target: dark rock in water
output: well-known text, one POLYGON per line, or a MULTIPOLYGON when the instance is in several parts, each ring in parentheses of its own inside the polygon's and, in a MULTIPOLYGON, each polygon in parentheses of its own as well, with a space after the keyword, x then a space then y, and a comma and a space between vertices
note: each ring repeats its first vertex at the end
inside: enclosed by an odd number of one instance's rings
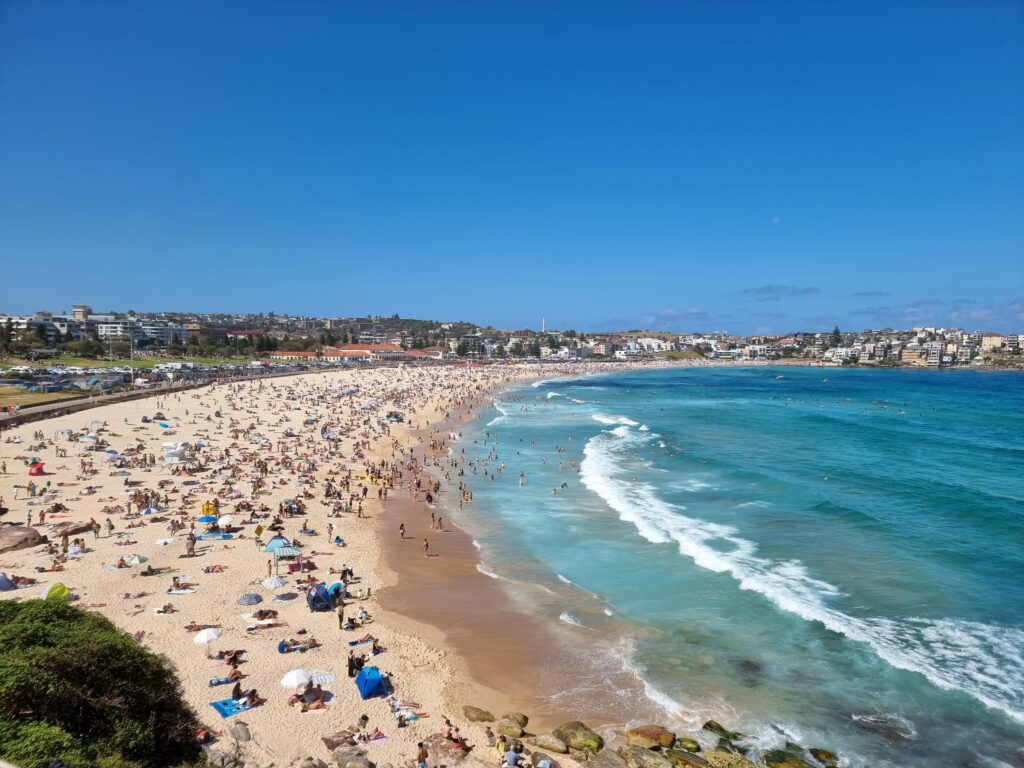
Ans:
POLYGON ((835 768, 838 764, 838 756, 826 749, 818 747, 814 747, 809 750, 809 753, 819 762, 827 768, 835 768))
POLYGON ((523 728, 517 723, 508 719, 504 719, 495 724, 495 731, 499 734, 515 738, 520 738, 523 734, 523 728))
POLYGON ((554 730, 553 735, 562 741, 571 749, 598 753, 604 746, 603 738, 583 723, 579 721, 571 721, 554 730))
POLYGON ((19 525, 0 525, 0 553, 4 553, 37 546, 44 543, 46 539, 33 528, 19 525))
POLYGON ((912 740, 917 737, 916 729, 910 721, 894 715, 877 714, 879 715, 853 716, 853 722, 859 728, 882 736, 894 742, 904 742, 912 740))
POLYGON ((629 729, 626 734, 627 745, 635 745, 647 749, 668 748, 672 746, 675 741, 675 735, 660 725, 643 725, 629 729))
POLYGON ((525 714, 514 712, 503 714, 503 720, 509 720, 514 722, 524 729, 527 727, 529 719, 525 714))
POLYGON ((619 754, 625 761, 629 768, 673 768, 673 764, 669 759, 659 752, 655 752, 639 746, 634 745, 630 745, 620 749, 619 754))
POLYGON ((789 741, 785 741, 785 750, 790 752, 797 753, 797 754, 803 751, 803 747, 795 742, 789 741))
POLYGON ((692 739, 684 737, 677 737, 674 747, 678 749, 689 752, 701 752, 701 745, 696 741, 692 739))
POLYGON ((540 749, 561 754, 567 754, 569 750, 567 745, 555 736, 547 735, 537 735, 526 740, 527 743, 540 749))
POLYGON ((795 755, 781 750, 772 750, 763 754, 762 758, 765 764, 770 768, 812 768, 807 762, 795 755))
POLYGON ((748 659, 743 659, 738 662, 737 665, 744 674, 751 675, 759 675, 763 674, 763 667, 758 663, 748 659))
POLYGON ((706 753, 708 765, 712 768, 758 768, 755 764, 743 757, 716 749, 706 753))
POLYGON ((689 751, 678 749, 669 749, 663 754, 678 768, 689 768, 692 766, 708 766, 707 760, 689 751))
POLYGON ((464 717, 471 722, 492 722, 496 719, 491 712, 475 706, 466 705, 463 708, 464 717))
POLYGON ((734 742, 729 739, 723 737, 718 740, 717 749, 737 755, 745 756, 748 752, 745 748, 735 744, 734 742))
POLYGON ((730 741, 742 738, 743 734, 726 729, 719 722, 712 720, 708 720, 702 727, 703 730, 708 731, 730 741))

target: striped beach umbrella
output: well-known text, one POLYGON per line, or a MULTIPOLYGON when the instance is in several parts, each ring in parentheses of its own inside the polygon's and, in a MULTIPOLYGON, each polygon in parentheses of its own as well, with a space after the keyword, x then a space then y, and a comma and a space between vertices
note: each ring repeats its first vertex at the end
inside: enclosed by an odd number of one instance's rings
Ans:
POLYGON ((254 605, 262 602, 263 600, 262 596, 254 593, 247 593, 240 596, 236 601, 239 605, 248 606, 254 605))

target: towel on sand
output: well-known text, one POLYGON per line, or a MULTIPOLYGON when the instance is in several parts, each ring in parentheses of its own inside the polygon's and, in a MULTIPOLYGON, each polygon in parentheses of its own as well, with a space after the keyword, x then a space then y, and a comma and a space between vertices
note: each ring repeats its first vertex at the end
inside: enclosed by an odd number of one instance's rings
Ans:
POLYGON ((219 701, 211 702, 211 706, 220 714, 222 718, 226 719, 248 709, 248 707, 241 706, 233 698, 229 698, 219 701))

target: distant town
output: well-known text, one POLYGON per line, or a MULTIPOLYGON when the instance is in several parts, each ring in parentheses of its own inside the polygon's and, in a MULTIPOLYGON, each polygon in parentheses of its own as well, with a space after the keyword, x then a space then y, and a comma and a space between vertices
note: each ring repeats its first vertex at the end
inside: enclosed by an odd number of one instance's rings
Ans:
POLYGON ((499 361, 504 359, 583 360, 687 359, 802 362, 829 365, 948 367, 971 366, 1024 367, 1020 334, 1002 334, 975 329, 927 327, 795 332, 779 336, 651 332, 640 329, 596 333, 572 330, 528 329, 498 329, 465 322, 445 322, 380 316, 323 318, 271 313, 235 315, 159 312, 98 312, 81 303, 64 315, 41 310, 32 315, 0 314, 0 359, 42 361, 51 358, 130 360, 138 358, 199 359, 244 359, 295 363, 365 363, 461 360, 499 361))

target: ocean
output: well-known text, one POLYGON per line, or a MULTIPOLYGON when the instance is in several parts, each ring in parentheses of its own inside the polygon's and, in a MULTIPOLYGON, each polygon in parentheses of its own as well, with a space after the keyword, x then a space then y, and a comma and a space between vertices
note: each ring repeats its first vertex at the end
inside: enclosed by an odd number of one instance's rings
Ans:
POLYGON ((622 723, 652 715, 690 735, 709 717, 748 735, 745 745, 755 750, 780 746, 787 740, 839 751, 849 766, 1024 766, 1024 376, 1010 372, 714 367, 629 371, 539 382, 511 390, 466 429, 452 451, 466 459, 463 478, 474 500, 450 513, 475 539, 483 573, 498 580, 522 606, 557 627, 558 641, 578 649, 578 666, 547 670, 545 696, 565 710, 585 715, 590 701, 622 693, 622 723), (628 693, 618 682, 625 674, 637 682, 628 693))

